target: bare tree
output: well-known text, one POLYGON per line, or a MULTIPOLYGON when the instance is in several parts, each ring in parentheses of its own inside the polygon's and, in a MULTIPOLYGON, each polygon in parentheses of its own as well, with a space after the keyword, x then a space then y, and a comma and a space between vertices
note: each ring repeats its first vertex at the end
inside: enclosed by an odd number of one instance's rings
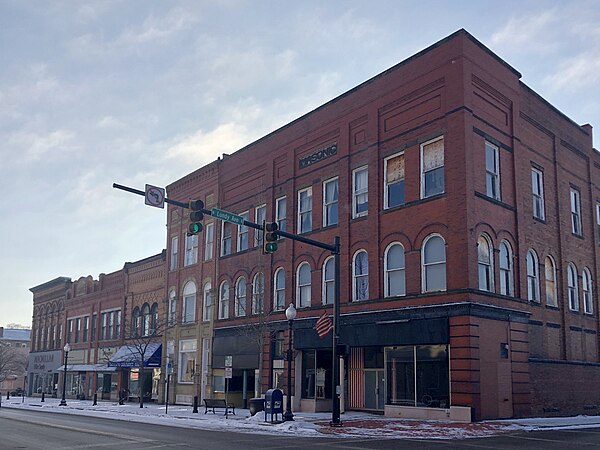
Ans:
POLYGON ((6 342, 0 342, 0 383, 12 376, 22 376, 25 371, 26 365, 26 357, 14 347, 10 346, 10 344, 6 342))

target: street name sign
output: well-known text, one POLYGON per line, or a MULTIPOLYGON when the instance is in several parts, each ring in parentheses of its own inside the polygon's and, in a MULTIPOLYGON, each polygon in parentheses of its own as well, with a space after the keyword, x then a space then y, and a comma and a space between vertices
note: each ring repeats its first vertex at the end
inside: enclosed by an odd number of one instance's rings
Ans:
POLYGON ((219 208, 212 208, 211 213, 212 217, 213 217, 229 222, 239 225, 243 225, 244 219, 242 216, 234 214, 230 212, 218 209, 219 208))

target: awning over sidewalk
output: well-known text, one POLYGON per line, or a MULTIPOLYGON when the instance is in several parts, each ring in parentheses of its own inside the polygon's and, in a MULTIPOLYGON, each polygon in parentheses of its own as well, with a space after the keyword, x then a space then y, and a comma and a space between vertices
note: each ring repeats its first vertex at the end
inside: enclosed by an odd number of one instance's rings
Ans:
POLYGON ((152 368, 161 366, 162 347, 162 343, 150 343, 146 344, 140 344, 136 345, 132 344, 123 346, 111 357, 107 366, 121 368, 135 368, 140 367, 140 361, 143 357, 143 367, 148 367, 152 368))
MULTIPOLYGON (((110 367, 105 364, 67 364, 67 372, 113 372, 117 369, 114 367, 110 367)), ((55 372, 63 372, 65 366, 63 365, 55 370, 55 372)))

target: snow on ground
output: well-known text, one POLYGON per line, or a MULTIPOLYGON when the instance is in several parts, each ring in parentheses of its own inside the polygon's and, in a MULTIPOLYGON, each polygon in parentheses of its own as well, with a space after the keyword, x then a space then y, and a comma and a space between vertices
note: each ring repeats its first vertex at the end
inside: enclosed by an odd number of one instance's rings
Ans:
POLYGON ((90 416, 207 430, 222 430, 266 434, 285 434, 302 436, 361 437, 373 437, 423 439, 460 439, 490 436, 517 431, 549 430, 600 427, 600 416, 586 416, 488 421, 465 423, 387 418, 380 415, 350 411, 341 415, 343 426, 334 428, 329 426, 331 413, 295 413, 293 422, 272 423, 266 421, 262 412, 252 417, 247 409, 236 409, 236 414, 225 417, 222 410, 213 415, 210 411, 205 415, 203 406, 198 408, 198 413, 193 413, 190 406, 169 405, 167 413, 164 406, 146 402, 143 409, 136 403, 127 403, 119 406, 117 402, 101 401, 94 407, 92 401, 68 399, 66 407, 59 406, 59 399, 48 398, 42 403, 40 398, 28 398, 14 397, 8 400, 3 399, 0 408, 13 408, 90 416))

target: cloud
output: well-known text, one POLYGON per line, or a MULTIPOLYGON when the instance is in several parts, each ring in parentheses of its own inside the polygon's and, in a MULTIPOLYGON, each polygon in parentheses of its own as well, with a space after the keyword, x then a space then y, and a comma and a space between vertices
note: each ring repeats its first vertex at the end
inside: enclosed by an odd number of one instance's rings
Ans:
POLYGON ((156 42, 163 42, 181 31, 189 29, 198 20, 194 14, 188 10, 182 8, 176 7, 163 16, 158 17, 154 15, 148 16, 144 21, 141 27, 127 29, 117 40, 117 43, 126 46, 135 46, 139 44, 144 44, 156 42))
POLYGON ((45 158, 55 158, 62 156, 77 149, 73 143, 75 136, 75 132, 64 129, 59 129, 45 133, 29 133, 21 130, 10 135, 7 142, 9 146, 14 146, 15 150, 13 156, 18 161, 22 163, 27 163, 39 161, 45 158))
POLYGON ((554 34, 553 31, 560 20, 560 15, 557 9, 553 8, 542 12, 536 12, 529 15, 522 15, 518 17, 511 17, 505 25, 499 30, 492 34, 491 39, 491 44, 502 51, 506 50, 519 51, 519 50, 528 51, 532 49, 539 53, 546 53, 556 49, 556 43, 549 37, 554 34))
POLYGON ((560 62, 556 71, 542 79, 543 84, 554 90, 563 90, 571 92, 576 92, 584 89, 588 89, 590 85, 600 82, 600 49, 594 49, 571 57, 560 62))

